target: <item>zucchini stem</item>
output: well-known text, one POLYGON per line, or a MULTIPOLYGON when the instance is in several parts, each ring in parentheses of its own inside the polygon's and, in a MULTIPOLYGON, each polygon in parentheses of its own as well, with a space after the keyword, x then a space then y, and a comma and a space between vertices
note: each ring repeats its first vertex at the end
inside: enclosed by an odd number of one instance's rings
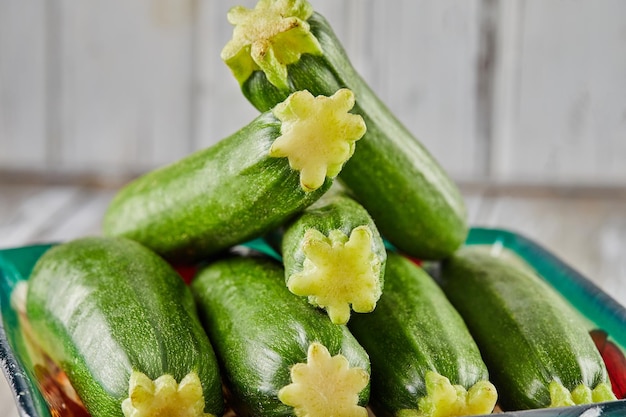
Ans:
POLYGON ((308 296, 310 303, 325 309, 334 324, 346 324, 350 318, 350 304, 355 312, 363 313, 372 312, 382 292, 379 278, 381 262, 372 249, 372 232, 368 226, 363 225, 354 228, 348 236, 340 230, 330 230, 328 237, 315 229, 308 229, 304 236, 303 251, 305 255, 303 270, 290 276, 287 282, 288 289, 296 295, 308 296))
POLYGON ((467 390, 462 385, 454 385, 445 377, 431 370, 425 373, 425 382, 427 395, 418 400, 418 410, 410 409, 402 410, 398 413, 398 417, 446 417, 490 414, 494 409, 497 399, 497 390, 490 382, 485 380, 479 381, 467 390))
POLYGON ((320 343, 314 342, 309 345, 307 356, 307 363, 297 363, 291 369, 291 379, 292 383, 279 390, 278 399, 285 404, 294 408, 295 416, 302 417, 367 417, 368 413, 365 407, 358 405, 360 392, 367 387, 369 380, 369 374, 364 370, 358 367, 350 368, 348 361, 342 354, 331 356, 327 348, 320 343))
POLYGON ((549 383, 549 390, 551 402, 549 407, 559 407, 570 406, 616 400, 617 399, 612 390, 610 385, 606 383, 600 383, 593 389, 583 384, 577 386, 570 392, 560 381, 554 380, 549 383))
POLYGON ((201 382, 197 374, 193 371, 186 375, 178 384, 171 375, 163 375, 153 381, 143 373, 135 370, 131 375, 129 381, 129 397, 122 402, 122 410, 125 417, 215 417, 211 414, 204 412, 205 404, 201 382))
POLYGON ((351 90, 343 88, 339 90, 329 97, 323 96, 314 97, 309 91, 299 91, 292 94, 284 101, 275 106, 272 111, 274 116, 281 121, 281 135, 273 142, 269 152, 270 157, 287 157, 291 168, 300 172, 300 185, 305 192, 314 191, 324 184, 326 177, 333 178, 338 175, 346 161, 354 154, 355 142, 365 134, 366 126, 361 116, 349 113, 355 103, 355 97, 351 90))
POLYGON ((281 90, 287 92, 289 88, 287 69, 287 65, 297 62, 302 54, 308 53, 318 55, 322 53, 321 47, 317 39, 310 31, 310 27, 306 20, 313 14, 313 7, 305 0, 260 0, 254 9, 248 9, 242 6, 235 6, 228 13, 227 17, 229 22, 234 25, 233 38, 226 44, 221 53, 221 57, 230 68, 240 85, 256 70, 260 70, 264 72, 271 83, 281 90))

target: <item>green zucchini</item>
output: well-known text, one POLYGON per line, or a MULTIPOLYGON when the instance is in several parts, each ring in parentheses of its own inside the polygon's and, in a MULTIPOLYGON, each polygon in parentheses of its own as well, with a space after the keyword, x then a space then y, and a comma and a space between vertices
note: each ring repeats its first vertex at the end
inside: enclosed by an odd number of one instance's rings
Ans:
POLYGON ((350 189, 373 217, 382 235, 399 249, 415 257, 426 259, 440 259, 452 253, 463 243, 468 231, 466 208, 458 187, 428 151, 391 112, 355 70, 328 22, 305 0, 285 1, 260 0, 254 9, 235 7, 228 13, 228 19, 234 26, 233 37, 222 50, 222 58, 230 68, 241 87, 243 94, 257 109, 264 111, 281 101, 292 91, 307 90, 314 94, 328 95, 341 88, 350 88, 356 96, 355 112, 363 117, 368 129, 354 156, 339 174, 339 180, 350 189))
POLYGON ((451 305, 433 278, 411 260, 394 252, 389 252, 386 265, 385 289, 376 309, 372 313, 353 316, 348 327, 370 356, 372 371, 372 406, 378 416, 416 417, 473 415, 490 413, 496 404, 497 394, 494 386, 489 381, 488 371, 477 346, 459 314, 451 305))
POLYGON ((441 285, 448 297, 463 317, 482 352, 500 396, 500 404, 506 410, 530 409, 614 400, 606 368, 580 316, 560 295, 534 272, 532 268, 519 259, 501 255, 492 255, 486 247, 478 245, 464 247, 443 263, 441 274, 441 285))
POLYGON ((72 385, 93 417, 149 417, 163 415, 174 417, 201 417, 222 415, 223 405, 219 368, 212 346, 198 318, 192 294, 180 277, 166 262, 151 251, 135 242, 122 238, 86 237, 55 246, 43 254, 36 264, 29 279, 26 306, 27 316, 40 345, 66 373, 72 385), (155 414, 159 409, 166 414, 155 414))
POLYGON ((238 415, 271 416, 299 416, 320 417, 367 416, 366 406, 369 395, 369 360, 367 354, 345 327, 332 324, 324 314, 310 305, 305 300, 290 293, 284 285, 284 270, 278 261, 257 257, 234 256, 210 263, 199 272, 191 284, 202 319, 222 367, 225 384, 232 396, 233 407, 238 415))
POLYGON ((313 96, 307 91, 296 92, 237 132, 210 147, 196 152, 172 164, 150 172, 126 185, 114 198, 106 212, 103 227, 105 235, 126 237, 142 243, 170 261, 180 263, 197 261, 272 230, 323 195, 355 148, 355 141, 361 137, 366 129, 361 117, 348 112, 354 104, 354 96, 350 90, 343 89, 330 96, 313 96))
POLYGON ((306 296, 311 304, 325 309, 334 324, 346 324, 350 316, 350 306, 355 312, 364 313, 374 310, 383 289, 386 254, 385 246, 374 222, 364 207, 344 192, 331 190, 315 203, 306 209, 284 227, 281 242, 281 250, 285 271, 286 283, 290 291, 299 296, 306 296))

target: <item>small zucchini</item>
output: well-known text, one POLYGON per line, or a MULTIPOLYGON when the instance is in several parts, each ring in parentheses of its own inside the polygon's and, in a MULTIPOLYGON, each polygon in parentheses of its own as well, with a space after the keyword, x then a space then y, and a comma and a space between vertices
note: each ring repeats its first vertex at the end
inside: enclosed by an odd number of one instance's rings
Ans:
POLYGON ((43 254, 36 264, 28 283, 26 310, 28 319, 42 347, 64 371, 92 417, 151 417, 157 415, 176 417, 202 417, 222 415, 223 403, 218 365, 213 349, 197 315, 192 294, 176 272, 163 260, 151 251, 135 242, 122 238, 86 237, 55 246, 43 254))
POLYGON ((443 263, 441 274, 441 285, 448 297, 463 317, 482 352, 500 396, 500 404, 504 410, 513 410, 563 406, 611 400, 615 400, 604 363, 581 318, 565 300, 520 259, 503 255, 495 256, 490 253, 488 248, 479 245, 464 247, 443 263))
POLYGON ((290 293, 284 285, 284 271, 279 263, 265 258, 234 256, 212 262, 201 270, 192 283, 192 287, 203 323, 214 345, 226 386, 232 395, 233 407, 237 415, 329 417, 367 416, 366 406, 369 395, 369 360, 367 354, 345 327, 332 324, 324 314, 310 305, 305 300, 290 293))
POLYGON ((305 0, 287 1, 260 0, 253 10, 240 6, 232 8, 228 14, 228 19, 234 26, 233 37, 223 48, 221 55, 240 85, 244 95, 259 111, 265 111, 284 99, 292 91, 307 90, 314 94, 330 95, 341 88, 350 88, 356 96, 355 112, 363 117, 368 129, 355 154, 340 173, 339 178, 355 195, 373 217, 382 235, 399 249, 415 257, 426 259, 438 259, 449 255, 463 243, 468 231, 465 204, 457 186, 427 150, 390 111, 355 70, 328 22, 305 0))
POLYGON ((208 148, 196 152, 170 165, 150 172, 126 185, 114 198, 105 215, 103 229, 105 235, 127 237, 142 243, 170 261, 181 263, 197 261, 272 230, 323 195, 345 163, 354 152, 356 140, 360 139, 366 128, 360 116, 349 113, 354 104, 354 96, 350 90, 343 89, 330 96, 313 96, 307 91, 296 92, 237 132, 208 148))
POLYGON ((495 389, 489 380, 488 370, 475 343, 461 317, 448 301, 436 282, 423 269, 407 258, 394 252, 389 252, 386 265, 385 290, 374 312, 351 317, 349 328, 370 356, 372 371, 372 406, 377 416, 420 417, 441 417, 492 413, 498 396, 495 389))
POLYGON ((325 309, 332 322, 336 324, 346 324, 350 316, 350 306, 355 312, 364 313, 374 310, 383 289, 386 254, 385 245, 371 217, 364 207, 345 193, 332 189, 315 203, 306 209, 284 227, 281 244, 281 249, 285 271, 286 283, 290 291, 299 296, 306 296, 311 304, 325 309))

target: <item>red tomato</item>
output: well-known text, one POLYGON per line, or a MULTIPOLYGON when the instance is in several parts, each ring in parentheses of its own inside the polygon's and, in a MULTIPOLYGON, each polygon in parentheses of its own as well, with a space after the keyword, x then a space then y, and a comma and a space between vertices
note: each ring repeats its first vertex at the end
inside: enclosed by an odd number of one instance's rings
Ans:
POLYGON ((608 335, 604 330, 596 329, 590 332, 591 335, 606 365, 613 391, 617 398, 620 399, 626 398, 626 358, 620 348, 608 339, 608 335))
POLYGON ((186 284, 190 284, 196 274, 197 270, 197 266, 190 266, 184 265, 186 266, 174 266, 174 268, 178 273, 186 284))

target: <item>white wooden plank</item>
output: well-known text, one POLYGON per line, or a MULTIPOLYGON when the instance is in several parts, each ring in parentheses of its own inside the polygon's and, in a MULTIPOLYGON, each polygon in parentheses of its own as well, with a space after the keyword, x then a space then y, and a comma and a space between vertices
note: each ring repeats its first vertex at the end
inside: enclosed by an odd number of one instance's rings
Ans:
POLYGON ((484 200, 484 193, 482 189, 477 190, 475 189, 469 190, 462 188, 461 189, 462 196, 464 200, 467 212, 467 220, 469 225, 475 225, 481 217, 482 213, 482 207, 484 200))
POLYGON ((474 225, 508 229, 534 240, 580 272, 614 297, 617 301, 626 307, 626 260, 623 255, 626 244, 626 199, 601 198, 597 199, 571 196, 533 195, 523 196, 497 195, 484 196, 479 216, 475 219, 474 225))
MULTIPOLYGON (((0 248, 14 247, 41 242, 41 232, 48 229, 57 216, 67 216, 71 211, 73 202, 79 193, 79 188, 71 186, 55 186, 53 187, 41 187, 31 194, 27 195, 16 204, 12 204, 12 210, 7 212, 0 220, 0 248)), ((3 195, 11 195, 10 191, 3 190, 3 195)))
MULTIPOLYGON (((493 123, 492 167, 497 181, 626 184, 626 76, 626 3, 620 0, 530 2, 519 0, 509 2, 400 0, 381 2, 370 0, 312 0, 312 5, 329 19, 357 69, 393 110, 455 178, 476 179, 487 150, 481 148, 477 109, 477 61, 481 46, 479 25, 482 4, 498 4, 499 20, 496 89, 493 123)), ((149 169, 221 139, 246 123, 257 114, 244 98, 218 54, 233 30, 226 20, 225 13, 234 3, 254 7, 255 0, 236 2, 169 0, 55 2, 7 0, 0 2, 0 167, 110 172, 149 169)))
POLYGON ((346 50, 351 51, 350 57, 355 67, 362 72, 367 71, 364 59, 366 58, 362 52, 368 42, 367 38, 363 36, 364 31, 363 27, 367 25, 367 15, 368 11, 371 7, 371 0, 347 0, 338 2, 334 0, 310 0, 310 2, 316 12, 321 14, 328 21, 336 35, 346 50))
POLYGON ((87 189, 81 189, 79 194, 74 198, 71 213, 66 213, 58 216, 57 220, 50 222, 48 228, 39 232, 37 238, 42 241, 57 242, 63 242, 82 237, 89 236, 97 236, 102 234, 101 226, 104 215, 111 200, 118 190, 105 189, 101 190, 87 189))
POLYGON ((496 48, 497 62, 493 82, 493 100, 494 104, 492 118, 492 137, 489 164, 489 171, 491 178, 501 179, 505 177, 509 167, 513 162, 510 147, 517 139, 517 107, 519 100, 519 94, 520 62, 521 58, 520 49, 522 22, 520 18, 522 11, 522 4, 519 0, 510 2, 500 2, 497 20, 497 32, 498 42, 496 48))
POLYGON ((61 84, 60 94, 62 139, 59 144, 58 162, 67 167, 85 170, 144 170, 173 160, 187 153, 190 147, 191 79, 191 36, 195 12, 193 0, 144 0, 128 2, 123 0, 101 1, 90 0, 78 2, 64 0, 55 3, 59 6, 61 84))
POLYGON ((244 97, 237 82, 224 62, 220 58, 221 51, 226 43, 231 39, 233 27, 227 20, 227 13, 230 8, 237 4, 250 8, 257 2, 248 0, 236 2, 208 1, 198 3, 197 24, 195 35, 194 62, 195 66, 194 113, 194 129, 193 148, 197 149, 209 146, 238 130, 250 122, 259 113, 244 97))
POLYGON ((44 163, 46 155, 46 32, 46 0, 36 0, 25 2, 18 0, 2 0, 0 4, 0 167, 18 167, 24 164, 40 166, 44 163))
POLYGON ((41 186, 12 186, 8 184, 2 184, 0 181, 0 221, 4 224, 8 223, 8 219, 12 218, 19 210, 19 208, 23 201, 41 191, 41 186))
POLYGON ((556 0, 548 2, 503 2, 503 9, 516 16, 502 19, 503 30, 510 38, 501 43, 501 55, 505 60, 502 69, 508 89, 500 93, 509 95, 501 99, 508 102, 501 118, 507 122, 494 166, 496 174, 503 180, 515 179, 519 181, 593 184, 598 183, 626 184, 626 111, 626 3, 618 0, 579 1, 556 0))
POLYGON ((432 153, 453 177, 460 178, 477 175, 482 169, 476 165, 477 138, 476 133, 476 94, 479 23, 477 1, 463 2, 451 0, 434 1, 371 2, 369 26, 364 28, 370 35, 371 43, 369 64, 378 67, 372 82, 381 97, 398 117, 432 153))
POLYGON ((371 51, 373 46, 372 41, 375 32, 371 24, 374 13, 375 3, 371 0, 349 0, 341 2, 329 0, 310 1, 315 10, 326 18, 334 32, 344 48, 352 64, 360 75, 370 82, 372 81, 377 68, 372 61, 371 51))

